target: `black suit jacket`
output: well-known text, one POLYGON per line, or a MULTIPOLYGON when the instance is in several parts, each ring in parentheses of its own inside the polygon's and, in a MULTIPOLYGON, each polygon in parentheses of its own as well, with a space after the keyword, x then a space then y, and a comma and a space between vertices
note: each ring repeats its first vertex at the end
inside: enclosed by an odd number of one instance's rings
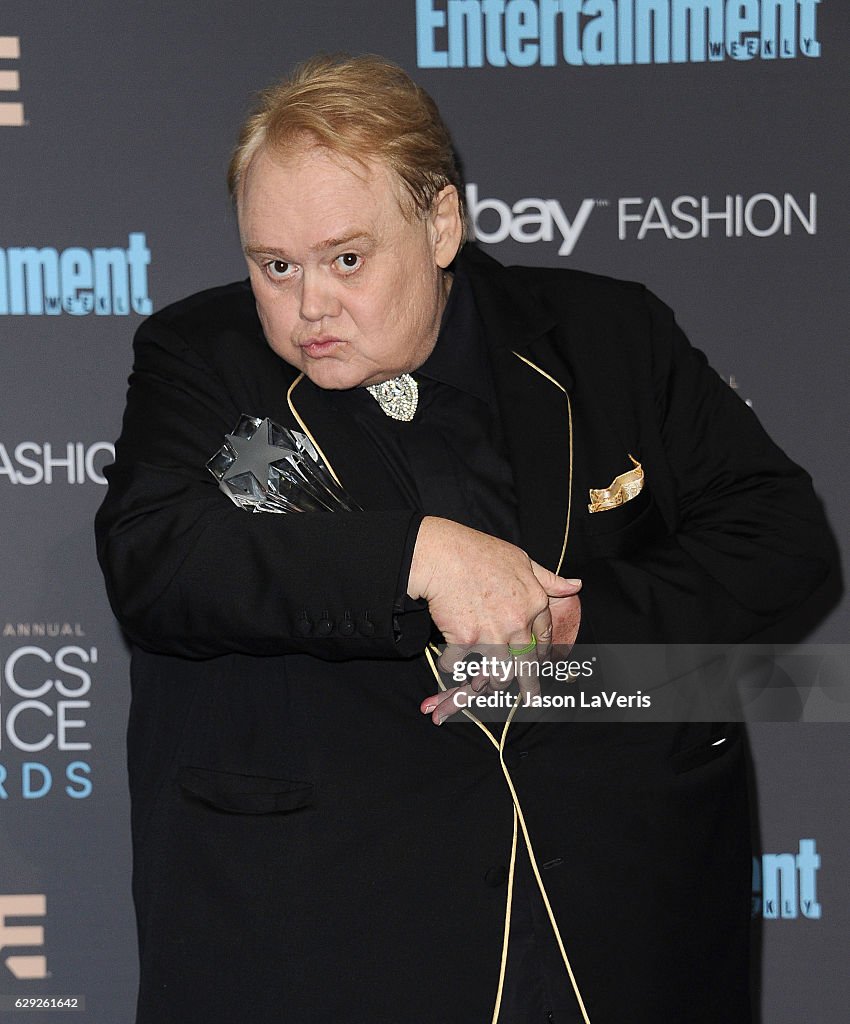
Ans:
MULTIPOLYGON (((133 810, 134 882, 142 962, 138 1022, 323 1020, 441 1022, 490 1021, 496 999, 517 812, 529 835, 557 924, 591 1021, 745 1021, 749 860, 741 736, 733 726, 720 746, 710 726, 531 724, 510 729, 501 759, 485 731, 461 717, 436 730, 417 708, 436 683, 424 650, 432 626, 426 613, 393 610, 412 515, 367 439, 340 412, 334 399, 275 356, 264 342, 247 282, 196 295, 153 316, 140 327, 124 425, 97 524, 98 549, 113 607, 134 645, 128 755, 133 810), (229 504, 204 466, 243 412, 308 431, 363 513, 254 516, 229 504)), ((484 324, 515 482, 524 548, 549 569, 582 577, 583 637, 606 642, 737 643, 800 604, 826 574, 829 544, 808 477, 773 445, 748 409, 685 341, 668 308, 640 286, 571 271, 502 267, 468 245, 461 256, 484 324), (590 515, 586 495, 631 467, 630 454, 644 466, 642 494, 618 508, 590 515)))

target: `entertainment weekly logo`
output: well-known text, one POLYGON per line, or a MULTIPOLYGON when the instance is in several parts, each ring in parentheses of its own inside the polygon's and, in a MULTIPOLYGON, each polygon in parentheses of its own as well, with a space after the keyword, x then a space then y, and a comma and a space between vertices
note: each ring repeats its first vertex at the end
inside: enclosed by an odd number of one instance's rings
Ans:
POLYGON ((727 59, 738 61, 821 57, 821 45, 817 33, 817 13, 821 0, 750 0, 746 4, 725 0, 562 0, 416 0, 417 63, 420 68, 445 68, 591 66, 721 62, 727 59))
POLYGON ((32 316, 68 314, 75 316, 96 315, 104 316, 149 315, 153 308, 149 293, 148 272, 152 257, 143 232, 129 232, 127 248, 118 246, 90 248, 71 246, 60 251, 53 247, 15 246, 0 249, 0 316, 32 316))
POLYGON ((762 192, 716 196, 687 194, 671 198, 655 196, 644 197, 586 198, 565 207, 559 199, 528 197, 510 203, 501 198, 482 197, 476 182, 465 186, 469 220, 476 240, 484 244, 495 244, 511 239, 522 244, 555 243, 559 257, 571 255, 592 217, 610 232, 616 231, 619 242, 641 242, 646 240, 687 241, 720 237, 730 239, 787 236, 802 232, 809 235, 817 234, 817 193, 796 196, 789 192, 778 194, 762 192))
MULTIPOLYGON (((89 736, 88 717, 92 706, 91 693, 98 662, 98 647, 83 643, 51 642, 42 635, 38 643, 1 641, 0 646, 0 802, 19 799, 30 801, 52 798, 88 799, 92 792, 90 757, 92 746, 89 736)), ((30 634, 33 640, 43 631, 50 635, 49 624, 36 623, 5 626, 2 636, 30 634)), ((66 640, 69 629, 78 637, 84 635, 82 629, 61 623, 60 636, 66 640)))
POLYGON ((821 857, 817 852, 815 839, 799 839, 797 853, 763 853, 761 857, 753 857, 752 894, 752 916, 772 920, 776 919, 791 920, 801 918, 818 921, 822 916, 822 907, 817 897, 817 873, 821 866, 821 857))

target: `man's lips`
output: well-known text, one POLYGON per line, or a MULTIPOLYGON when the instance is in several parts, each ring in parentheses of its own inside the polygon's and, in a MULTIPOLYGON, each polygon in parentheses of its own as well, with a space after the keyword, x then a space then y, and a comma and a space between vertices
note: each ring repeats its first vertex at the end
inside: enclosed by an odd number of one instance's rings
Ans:
POLYGON ((318 358, 333 353, 337 348, 345 343, 343 340, 333 336, 323 336, 308 341, 300 342, 299 347, 305 353, 312 358, 318 358))

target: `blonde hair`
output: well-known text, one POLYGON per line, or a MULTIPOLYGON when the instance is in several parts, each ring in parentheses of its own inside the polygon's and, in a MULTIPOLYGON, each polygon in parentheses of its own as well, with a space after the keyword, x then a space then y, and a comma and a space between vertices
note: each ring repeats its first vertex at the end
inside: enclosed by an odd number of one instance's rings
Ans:
POLYGON ((245 121, 229 165, 227 180, 231 196, 236 203, 246 170, 258 150, 265 146, 278 153, 306 136, 320 146, 361 162, 371 159, 382 160, 396 173, 412 203, 412 213, 425 216, 438 193, 448 184, 457 187, 461 218, 465 228, 465 214, 462 181, 449 134, 433 99, 397 65, 378 56, 318 55, 297 66, 288 77, 260 93, 258 106, 245 121))

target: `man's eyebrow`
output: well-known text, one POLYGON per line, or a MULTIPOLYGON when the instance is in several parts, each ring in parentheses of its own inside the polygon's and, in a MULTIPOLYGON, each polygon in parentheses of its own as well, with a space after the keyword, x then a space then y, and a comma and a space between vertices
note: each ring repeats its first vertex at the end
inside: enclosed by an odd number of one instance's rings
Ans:
POLYGON ((310 247, 312 252, 323 251, 341 247, 355 241, 372 241, 373 236, 368 231, 356 229, 340 237, 326 239, 310 247))
MULTIPOLYGON (((369 242, 373 241, 373 237, 369 232, 358 229, 339 237, 334 237, 323 240, 309 247, 311 252, 322 252, 342 247, 356 241, 362 241, 369 242)), ((285 250, 271 246, 249 245, 244 248, 247 255, 270 255, 286 260, 291 258, 285 250)))

